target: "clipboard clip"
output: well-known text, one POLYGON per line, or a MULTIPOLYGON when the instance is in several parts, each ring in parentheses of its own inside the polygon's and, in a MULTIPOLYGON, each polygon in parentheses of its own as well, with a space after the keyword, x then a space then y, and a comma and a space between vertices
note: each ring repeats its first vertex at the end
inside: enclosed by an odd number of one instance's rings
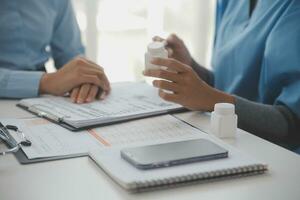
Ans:
MULTIPOLYGON (((64 116, 58 116, 51 113, 45 111, 39 108, 38 107, 37 109, 38 105, 31 105, 33 106, 29 106, 28 109, 29 111, 34 113, 40 117, 49 119, 51 120, 59 123, 64 122, 64 118, 67 118, 64 116)), ((39 107, 41 107, 40 104, 39 107)))
POLYGON ((0 151, 0 155, 5 155, 9 153, 14 153, 18 151, 22 146, 30 147, 32 144, 30 140, 28 140, 23 131, 20 130, 17 126, 13 125, 8 125, 4 126, 0 121, 0 138, 11 148, 5 151, 0 151), (21 135, 21 141, 19 142, 17 142, 11 134, 9 130, 12 130, 21 135))

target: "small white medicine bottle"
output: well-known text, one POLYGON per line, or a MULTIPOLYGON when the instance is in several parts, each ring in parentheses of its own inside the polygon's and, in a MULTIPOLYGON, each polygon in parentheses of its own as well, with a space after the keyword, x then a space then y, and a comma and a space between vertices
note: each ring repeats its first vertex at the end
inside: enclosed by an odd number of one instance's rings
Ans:
POLYGON ((155 41, 156 42, 151 42, 147 47, 147 52, 145 54, 145 68, 148 69, 156 69, 161 67, 162 66, 158 66, 151 63, 151 60, 156 57, 164 58, 168 58, 168 52, 165 48, 165 42, 161 42, 155 41))
POLYGON ((214 110, 211 114, 211 130, 212 134, 213 134, 220 138, 234 138, 236 134, 237 128, 237 116, 235 113, 235 107, 233 104, 227 103, 218 103, 214 105, 214 110))

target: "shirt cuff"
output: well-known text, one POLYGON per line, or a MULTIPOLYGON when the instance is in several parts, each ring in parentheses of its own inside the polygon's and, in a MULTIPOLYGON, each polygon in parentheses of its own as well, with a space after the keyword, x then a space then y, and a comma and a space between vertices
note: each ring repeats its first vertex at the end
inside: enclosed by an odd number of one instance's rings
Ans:
POLYGON ((39 86, 41 78, 44 73, 45 72, 35 71, 14 71, 10 73, 9 72, 9 76, 6 89, 6 96, 10 98, 24 98, 35 97, 39 95, 39 86))
POLYGON ((192 58, 192 62, 191 66, 196 73, 197 73, 200 78, 208 84, 213 87, 214 85, 214 76, 213 72, 200 65, 193 59, 192 58))

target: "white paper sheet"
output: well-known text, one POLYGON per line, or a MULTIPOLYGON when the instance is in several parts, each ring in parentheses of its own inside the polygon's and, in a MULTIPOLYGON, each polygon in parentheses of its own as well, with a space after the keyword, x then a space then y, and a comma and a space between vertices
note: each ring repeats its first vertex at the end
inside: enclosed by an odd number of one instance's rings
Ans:
POLYGON ((23 149, 29 159, 57 156, 86 154, 92 150, 108 147, 117 147, 137 145, 159 143, 192 138, 197 136, 198 131, 181 121, 170 115, 165 115, 156 117, 137 120, 88 130, 79 132, 72 132, 58 125, 41 118, 21 119, 0 119, 1 122, 6 125, 8 124, 17 125, 25 134, 28 139, 32 142, 32 146, 28 147, 23 147, 23 149))
POLYGON ((106 145, 104 146, 122 146, 137 145, 149 143, 156 143, 175 140, 187 138, 192 138, 197 136, 198 130, 181 121, 170 115, 161 116, 143 119, 136 120, 124 123, 107 126, 94 129, 90 131, 102 139, 106 145))
MULTIPOLYGON (((92 138, 86 131, 80 132, 72 132, 56 124, 50 122, 44 119, 36 118, 29 119, 5 119, 0 121, 5 125, 10 124, 18 126, 19 129, 23 131, 26 136, 26 138, 30 140, 32 144, 30 147, 21 147, 26 154, 29 159, 58 156, 73 155, 86 154, 89 150, 103 147, 103 145, 92 138)), ((18 137, 15 132, 10 132, 14 137, 18 137)))
POLYGON ((119 118, 129 116, 140 115, 144 113, 155 113, 163 110, 166 111, 172 109, 182 108, 180 105, 162 100, 158 95, 158 91, 153 87, 141 82, 134 83, 130 82, 123 82, 121 83, 116 83, 112 84, 112 92, 105 100, 92 102, 87 104, 75 104, 71 102, 70 98, 48 96, 41 98, 25 99, 20 101, 20 105, 25 105, 38 111, 42 111, 64 119, 67 122, 76 127, 82 127, 79 125, 86 125, 93 124, 92 121, 99 122, 106 121, 107 119, 119 117, 119 118))

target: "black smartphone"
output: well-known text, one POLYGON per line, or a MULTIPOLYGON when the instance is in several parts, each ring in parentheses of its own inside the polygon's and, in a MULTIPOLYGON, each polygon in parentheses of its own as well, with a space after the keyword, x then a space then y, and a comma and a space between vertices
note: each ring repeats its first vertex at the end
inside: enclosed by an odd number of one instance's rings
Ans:
POLYGON ((222 147, 208 140, 204 139, 195 139, 191 140, 175 142, 159 144, 143 146, 137 147, 125 148, 121 150, 121 157, 130 163, 134 166, 139 169, 150 169, 162 167, 166 167, 183 164, 194 162, 203 161, 228 157, 228 151, 222 147))

